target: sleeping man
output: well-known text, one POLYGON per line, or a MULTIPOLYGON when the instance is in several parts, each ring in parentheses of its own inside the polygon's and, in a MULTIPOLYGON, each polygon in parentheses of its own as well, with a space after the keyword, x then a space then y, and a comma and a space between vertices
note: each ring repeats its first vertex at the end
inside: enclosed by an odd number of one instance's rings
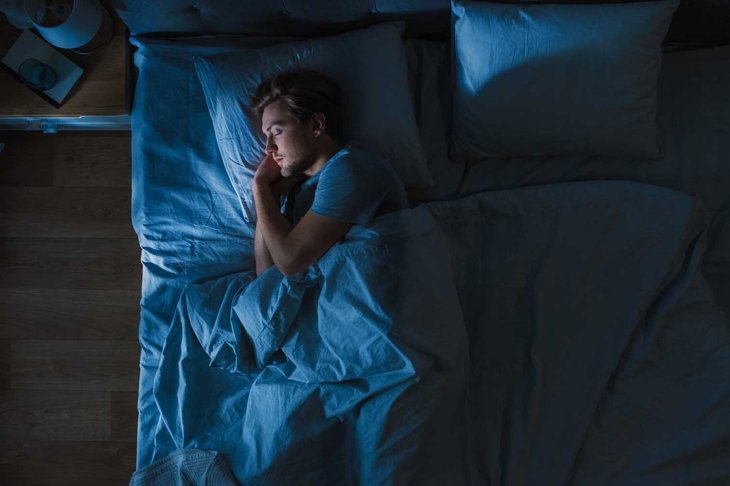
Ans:
POLYGON ((253 192, 257 215, 255 235, 255 258, 257 276, 274 264, 285 276, 303 271, 321 257, 348 232, 352 225, 367 225, 374 217, 407 207, 407 198, 403 185, 393 168, 381 157, 344 142, 340 88, 332 79, 316 71, 300 71, 280 74, 259 84, 250 104, 260 120, 263 132, 267 136, 266 153, 253 178, 253 192), (281 213, 280 197, 285 195, 286 199, 281 213))

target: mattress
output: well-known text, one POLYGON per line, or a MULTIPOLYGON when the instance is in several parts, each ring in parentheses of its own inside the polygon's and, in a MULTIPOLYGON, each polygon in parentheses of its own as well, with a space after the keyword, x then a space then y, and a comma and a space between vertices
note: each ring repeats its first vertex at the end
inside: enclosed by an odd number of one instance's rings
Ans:
MULTIPOLYGON (((694 469, 693 452, 704 456, 718 478, 729 473, 715 453, 727 450, 729 397, 723 373, 728 369, 728 325, 715 301, 730 315, 730 127, 730 99, 722 93, 730 80, 729 47, 666 54, 660 79, 659 122, 666 151, 665 158, 650 162, 595 158, 482 160, 468 167, 448 162, 449 81, 448 43, 417 40, 406 43, 417 118, 435 185, 431 190, 412 195, 413 211, 429 214, 439 224, 449 254, 469 341, 472 368, 500 370, 493 366, 506 335, 513 343, 516 361, 505 361, 509 374, 475 373, 469 386, 484 392, 473 394, 469 412, 475 426, 470 453, 478 456, 463 482, 488 479, 496 483, 522 484, 536 480, 528 474, 542 473, 587 485, 602 474, 625 474, 627 480, 653 466, 657 484, 673 459, 687 481, 702 479, 706 471, 694 469), (660 254, 640 292, 647 313, 620 321, 626 326, 603 335, 571 327, 548 333, 539 318, 552 308, 549 300, 527 306, 501 307, 477 290, 489 288, 513 299, 517 288, 529 293, 545 287, 526 286, 510 266, 489 255, 510 255, 509 242, 531 235, 573 238, 575 233, 558 225, 561 217, 598 232, 618 228, 607 241, 587 231, 584 242, 602 241, 602 250, 621 242, 640 245, 645 257, 660 254), (611 432, 624 421, 645 414, 656 399, 675 399, 677 404, 656 415, 644 440, 611 432), (704 337, 694 346, 687 370, 673 369, 690 325, 704 337), (560 387, 581 405, 580 421, 561 413, 560 387), (692 397, 705 397, 697 403, 681 399, 668 383, 685 376, 692 397), (549 359, 538 367, 530 354, 536 344, 550 347, 549 359), (684 430, 678 442, 667 441, 668 423, 678 423, 684 430), (627 441, 636 444, 636 454, 626 468, 621 468, 627 441), (573 379, 554 387, 544 376, 559 376, 568 369, 573 379), (573 342, 578 351, 569 361, 554 351, 573 342), (459 224, 459 214, 470 214, 484 225, 459 224), (509 328, 508 324, 532 319, 536 328, 509 328), (539 214, 553 215, 555 226, 537 224, 539 214), (662 375, 661 387, 647 387, 657 369, 662 375), (666 222, 642 229, 641 217, 666 222), (609 342, 599 360, 589 350, 609 342), (563 447, 550 447, 553 438, 565 434, 563 447), (693 420, 705 420, 702 430, 691 432, 693 420), (636 402, 625 403, 624 393, 640 394, 636 402), (574 372, 579 363, 591 363, 584 374, 574 372), (512 228, 501 236, 492 227, 512 228), (674 447, 655 452, 664 441, 674 447), (510 309, 523 309, 521 314, 505 315, 510 309), (505 323, 490 330, 489 321, 505 323)), ((144 467, 181 444, 159 439, 164 422, 155 394, 155 385, 169 332, 182 292, 192 283, 212 281, 253 270, 253 228, 246 223, 219 154, 206 104, 192 62, 194 56, 222 52, 238 46, 269 43, 273 40, 215 36, 168 40, 133 36, 138 77, 132 119, 133 181, 133 224, 140 241, 143 272, 140 330, 141 353, 137 467, 144 467)), ((531 246, 522 249, 536 259, 518 275, 530 283, 546 261, 555 265, 569 257, 548 244, 539 255, 531 246)), ((575 291, 587 277, 575 274, 568 280, 575 291)), ((215 442, 194 440, 184 446, 215 446, 215 442)), ((234 473, 248 471, 233 459, 234 473)), ((582 309, 595 309, 594 303, 584 302, 582 309)), ((553 268, 542 279, 561 271, 553 268)))

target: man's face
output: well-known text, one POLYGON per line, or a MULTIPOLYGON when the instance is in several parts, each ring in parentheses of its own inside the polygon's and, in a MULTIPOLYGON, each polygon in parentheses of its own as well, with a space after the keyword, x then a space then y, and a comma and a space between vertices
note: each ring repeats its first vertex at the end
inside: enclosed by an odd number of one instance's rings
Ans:
POLYGON ((315 141, 313 134, 312 122, 302 122, 290 114, 286 105, 282 100, 278 100, 265 107, 262 116, 262 129, 267 138, 266 151, 272 155, 279 166, 284 177, 288 177, 301 173, 309 168, 316 162, 317 156, 315 141))

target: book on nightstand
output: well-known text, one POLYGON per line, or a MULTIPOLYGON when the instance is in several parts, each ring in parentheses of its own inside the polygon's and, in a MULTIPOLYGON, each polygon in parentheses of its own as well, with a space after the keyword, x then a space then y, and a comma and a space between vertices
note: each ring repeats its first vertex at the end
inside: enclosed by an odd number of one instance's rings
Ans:
POLYGON ((83 73, 82 69, 44 41, 27 29, 20 36, 2 59, 2 66, 22 83, 58 109, 83 73))

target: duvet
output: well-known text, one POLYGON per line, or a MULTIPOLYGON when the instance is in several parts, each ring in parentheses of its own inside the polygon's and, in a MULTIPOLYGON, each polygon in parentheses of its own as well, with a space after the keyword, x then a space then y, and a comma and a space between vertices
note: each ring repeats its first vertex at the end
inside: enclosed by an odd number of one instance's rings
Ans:
POLYGON ((714 300, 700 267, 706 248, 707 211, 698 198, 656 186, 619 181, 592 181, 534 186, 521 189, 476 194, 453 203, 434 203, 427 206, 447 238, 455 283, 467 329, 470 355, 469 412, 471 484, 532 485, 671 485, 730 484, 730 327, 714 300))
POLYGON ((360 484, 405 483, 424 473, 430 458, 438 459, 433 470, 445 475, 461 469, 463 434, 468 358, 466 334, 445 243, 429 212, 420 210, 405 210, 382 217, 370 228, 355 227, 346 238, 306 272, 286 279, 274 266, 259 277, 243 272, 185 286, 162 352, 162 358, 154 384, 154 397, 161 413, 154 439, 156 460, 179 448, 216 449, 225 455, 237 479, 246 484, 360 484))
POLYGON ((699 269, 706 243, 706 215, 700 200, 668 189, 638 183, 594 181, 540 186, 472 195, 457 200, 431 203, 378 218, 371 227, 356 227, 308 271, 286 279, 274 267, 257 278, 246 271, 190 283, 183 291, 163 347, 152 393, 159 415, 150 442, 154 461, 180 449, 217 450, 227 459, 236 478, 244 484, 706 484, 727 482, 730 474, 730 330, 699 269))

